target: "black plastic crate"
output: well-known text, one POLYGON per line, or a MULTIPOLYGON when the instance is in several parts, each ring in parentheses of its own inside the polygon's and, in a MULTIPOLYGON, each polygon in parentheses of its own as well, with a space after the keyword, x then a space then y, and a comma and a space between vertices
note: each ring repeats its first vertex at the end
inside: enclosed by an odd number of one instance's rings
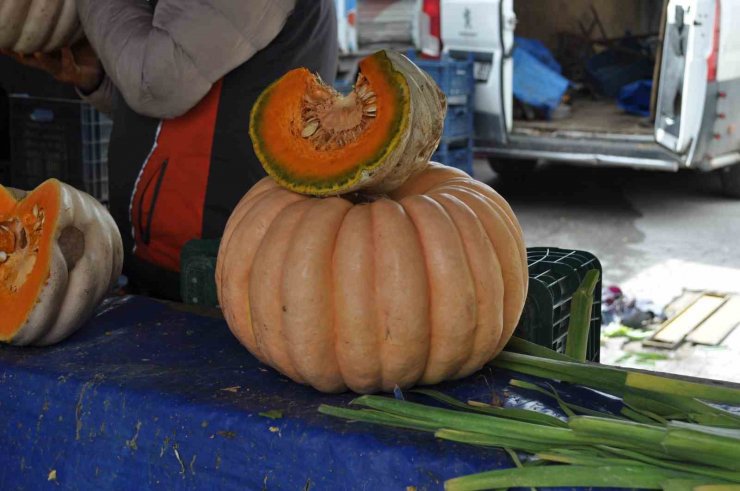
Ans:
POLYGON ((107 203, 109 199, 109 184, 107 159, 108 149, 113 123, 110 119, 87 104, 82 104, 81 109, 83 176, 84 185, 87 192, 103 203, 107 203))
POLYGON ((108 182, 107 151, 112 125, 112 121, 87 104, 77 100, 57 99, 10 95, 11 184, 16 188, 33 189, 48 178, 56 178, 85 191, 104 203, 108 202, 108 182))
POLYGON ((83 187, 81 115, 79 102, 18 96, 10 96, 11 171, 11 180, 14 187, 25 189, 32 189, 50 177, 57 178, 79 188, 83 187))
POLYGON ((530 282, 528 294, 523 313, 516 331, 516 335, 542 346, 547 347, 564 354, 566 342, 572 296, 585 277, 586 273, 592 269, 599 270, 600 276, 594 294, 590 331, 588 342, 587 358, 592 361, 599 362, 601 321, 601 264, 593 254, 584 251, 539 247, 527 249, 530 282))
POLYGON ((9 186, 10 184, 10 167, 9 162, 4 161, 0 159, 0 185, 9 186))

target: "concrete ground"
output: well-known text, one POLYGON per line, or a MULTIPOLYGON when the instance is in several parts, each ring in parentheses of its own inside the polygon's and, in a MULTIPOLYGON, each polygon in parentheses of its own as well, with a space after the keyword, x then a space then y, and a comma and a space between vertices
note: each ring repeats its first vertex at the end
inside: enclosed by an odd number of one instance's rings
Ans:
MULTIPOLYGON (((721 197, 719 179, 717 175, 682 172, 675 174, 612 168, 601 168, 543 164, 521 185, 508 185, 497 177, 484 160, 475 164, 475 177, 493 186, 509 200, 521 222, 528 246, 551 246, 586 250, 595 254, 603 264, 604 285, 617 284, 629 295, 651 300, 662 307, 686 289, 740 293, 740 202, 721 197)), ((740 382, 740 326, 717 348, 685 346, 678 350, 665 353, 670 359, 654 361, 657 370, 740 382)), ((615 363, 623 356, 622 346, 624 339, 609 339, 602 348, 602 362, 615 363)), ((645 351, 637 342, 625 348, 645 351)))

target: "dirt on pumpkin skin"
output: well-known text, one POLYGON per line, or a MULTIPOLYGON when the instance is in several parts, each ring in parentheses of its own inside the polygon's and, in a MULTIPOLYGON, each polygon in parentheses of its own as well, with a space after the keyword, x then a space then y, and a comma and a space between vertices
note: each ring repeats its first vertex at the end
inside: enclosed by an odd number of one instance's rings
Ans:
POLYGON ((72 270, 85 253, 85 236, 82 231, 75 227, 70 226, 63 229, 58 240, 59 246, 67 264, 68 270, 72 270))

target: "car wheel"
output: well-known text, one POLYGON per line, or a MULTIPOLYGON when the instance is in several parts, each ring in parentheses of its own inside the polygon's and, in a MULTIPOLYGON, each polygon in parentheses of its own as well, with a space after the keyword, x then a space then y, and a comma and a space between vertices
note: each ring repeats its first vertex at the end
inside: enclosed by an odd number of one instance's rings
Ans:
POLYGON ((735 164, 719 170, 724 194, 729 197, 737 199, 740 199, 740 164, 735 164))
POLYGON ((489 163, 491 168, 500 178, 504 183, 521 183, 534 172, 538 163, 536 160, 504 159, 496 158, 489 158, 489 163))

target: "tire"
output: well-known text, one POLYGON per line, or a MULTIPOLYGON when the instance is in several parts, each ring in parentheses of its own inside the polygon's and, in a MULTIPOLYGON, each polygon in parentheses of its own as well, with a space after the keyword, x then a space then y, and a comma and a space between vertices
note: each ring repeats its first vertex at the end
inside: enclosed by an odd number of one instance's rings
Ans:
POLYGON ((538 162, 534 160, 504 159, 494 158, 489 158, 489 164, 491 168, 500 178, 505 183, 521 183, 534 172, 537 166, 538 162))
POLYGON ((728 197, 736 199, 740 199, 740 164, 735 164, 719 170, 722 184, 723 193, 728 197))

